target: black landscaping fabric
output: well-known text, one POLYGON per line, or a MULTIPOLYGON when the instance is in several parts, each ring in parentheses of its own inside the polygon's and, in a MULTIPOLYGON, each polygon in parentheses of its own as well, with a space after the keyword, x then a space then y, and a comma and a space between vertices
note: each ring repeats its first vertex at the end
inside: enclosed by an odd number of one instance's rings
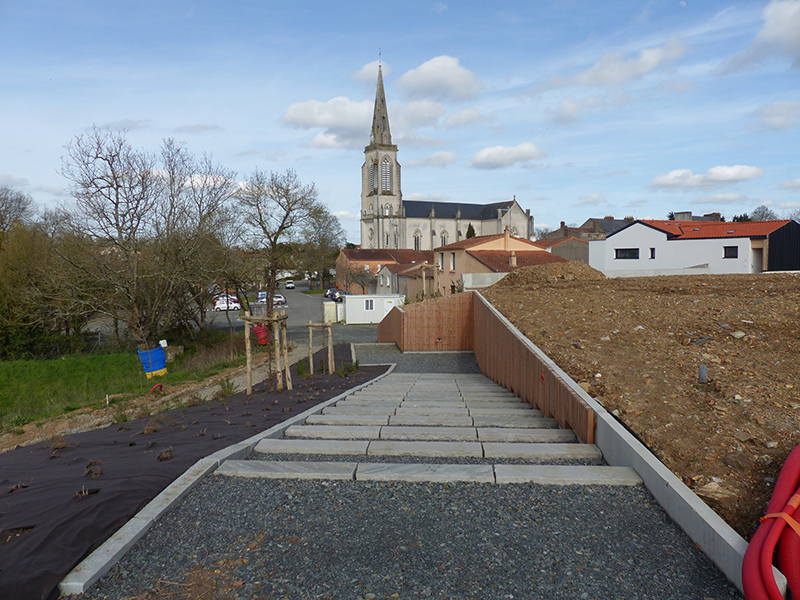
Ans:
MULTIPOLYGON (((54 451, 50 442, 45 442, 0 454, 0 600, 51 600, 58 597, 58 584, 67 573, 198 460, 230 445, 248 438, 385 372, 387 367, 362 367, 358 373, 345 376, 316 373, 312 379, 300 379, 294 372, 292 392, 269 391, 269 382, 254 386, 250 401, 243 391, 222 401, 213 401, 66 437, 69 446, 54 451)), ((338 365, 350 360, 349 346, 336 346, 335 358, 338 365)), ((315 361, 317 366, 324 357, 321 350, 315 361)))

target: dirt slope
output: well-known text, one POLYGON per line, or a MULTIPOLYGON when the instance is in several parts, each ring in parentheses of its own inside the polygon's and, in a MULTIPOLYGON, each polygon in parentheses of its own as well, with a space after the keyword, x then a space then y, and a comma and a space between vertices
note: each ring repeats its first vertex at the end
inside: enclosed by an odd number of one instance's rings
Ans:
POLYGON ((746 539, 752 535, 771 495, 772 487, 785 457, 800 441, 800 276, 793 274, 658 277, 610 280, 581 262, 519 269, 485 292, 485 296, 530 339, 642 439, 662 461, 746 539), (707 383, 698 383, 701 364, 707 368, 707 383))

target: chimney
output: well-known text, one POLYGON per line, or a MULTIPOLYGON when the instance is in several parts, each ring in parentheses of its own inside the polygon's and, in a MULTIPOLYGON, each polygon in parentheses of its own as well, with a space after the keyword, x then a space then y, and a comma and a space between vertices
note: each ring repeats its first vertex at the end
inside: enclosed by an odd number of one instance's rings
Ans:
POLYGON ((516 268, 517 266, 517 258, 515 253, 516 252, 512 250, 510 255, 509 264, 511 268, 516 268))
POLYGON ((560 228, 563 229, 564 229, 566 224, 565 225, 565 221, 561 221, 560 224, 560 228))
POLYGON ((625 219, 623 220, 628 221, 633 221, 635 220, 633 216, 627 216, 623 218, 625 219))
POLYGON ((679 212, 674 212, 674 221, 692 221, 693 219, 691 211, 683 211, 679 212))
POLYGON ((606 215, 604 218, 604 220, 614 220, 614 219, 613 215, 606 215))
POLYGON ((504 251, 508 251, 509 249, 510 232, 508 226, 506 226, 504 232, 504 251))

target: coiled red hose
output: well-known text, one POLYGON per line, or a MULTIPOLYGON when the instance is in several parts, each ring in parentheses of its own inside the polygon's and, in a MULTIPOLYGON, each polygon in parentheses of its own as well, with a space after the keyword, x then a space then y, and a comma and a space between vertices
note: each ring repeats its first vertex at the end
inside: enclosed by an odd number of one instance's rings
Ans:
POLYGON ((786 576, 790 590, 795 598, 800 598, 800 532, 796 532, 792 527, 786 528, 787 524, 793 523, 793 515, 800 503, 800 447, 799 445, 788 456, 781 470, 771 499, 768 505, 767 514, 751 540, 744 557, 742 568, 742 582, 746 600, 784 600, 773 576, 773 557, 777 545, 779 570, 786 576))

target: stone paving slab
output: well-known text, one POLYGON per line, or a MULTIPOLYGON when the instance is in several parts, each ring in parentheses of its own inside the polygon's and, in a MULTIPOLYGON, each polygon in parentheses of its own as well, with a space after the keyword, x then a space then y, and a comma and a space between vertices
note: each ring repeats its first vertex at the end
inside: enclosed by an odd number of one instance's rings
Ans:
POLYGON ((477 428, 478 440, 485 442, 524 442, 535 443, 539 442, 560 443, 576 442, 577 438, 572 430, 550 429, 486 428, 477 428))
POLYGON ((477 441, 477 436, 476 429, 472 427, 446 427, 386 426, 381 428, 380 435, 380 440, 418 440, 422 441, 426 440, 439 441, 477 441))
POLYGON ((527 416, 542 417, 543 413, 525 404, 520 404, 515 406, 511 405, 505 406, 501 408, 488 408, 468 406, 470 416, 527 416))
POLYGON ((343 400, 336 403, 334 406, 339 407, 360 407, 383 408, 398 408, 403 403, 398 400, 382 401, 384 400, 343 400))
POLYGON ((404 394, 390 393, 392 394, 369 393, 371 394, 355 394, 347 396, 344 401, 376 401, 374 402, 383 401, 390 401, 399 402, 404 399, 404 394))
POLYGON ((295 461, 262 461, 230 460, 225 462, 215 471, 215 475, 256 478, 279 479, 318 479, 341 480, 352 480, 358 463, 334 462, 295 461))
POLYGON ((276 438, 267 438, 259 442, 254 449, 257 452, 267 454, 304 454, 327 455, 366 455, 370 441, 364 440, 307 440, 276 438))
POLYGON ((557 428, 558 424, 555 419, 539 417, 515 416, 499 415, 501 416, 474 416, 473 419, 475 427, 521 428, 538 429, 546 429, 557 428))
POLYGON ((385 414, 381 415, 369 414, 355 414, 355 415, 341 414, 327 415, 311 415, 306 420, 307 425, 330 425, 332 426, 345 425, 359 426, 388 425, 390 417, 385 414))
POLYGON ((481 416, 477 415, 473 417, 474 426, 479 427, 516 428, 537 429, 546 429, 557 428, 558 426, 554 419, 548 419, 540 417, 519 415, 519 416, 506 415, 492 416, 481 416))
POLYGON ((415 401, 438 402, 463 402, 463 399, 460 394, 407 394, 404 399, 404 401, 415 401))
POLYGON ((517 398, 489 400, 485 399, 476 400, 465 397, 464 402, 469 406, 479 408, 502 408, 509 407, 526 406, 533 409, 532 405, 523 402, 517 398))
POLYGON ((396 416, 405 415, 411 416, 416 415, 443 415, 462 416, 466 417, 470 416, 470 411, 465 407, 455 407, 451 408, 447 407, 432 406, 428 407, 406 407, 402 405, 395 412, 396 416))
POLYGON ((476 441, 468 442, 417 441, 388 441, 378 440, 369 442, 367 454, 371 456, 406 456, 429 457, 483 457, 482 444, 476 441))
POLYGON ((602 452, 593 444, 565 443, 515 443, 493 442, 482 442, 485 458, 534 459, 542 460, 559 459, 602 459, 602 452))
POLYGON ((394 426, 404 425, 405 426, 429 426, 452 427, 469 427, 473 425, 473 420, 471 416, 435 415, 394 415, 389 418, 389 425, 394 426))
POLYGON ((295 425, 286 429, 284 433, 285 437, 294 438, 331 439, 359 439, 364 440, 375 439, 379 439, 381 432, 381 426, 339 426, 333 427, 329 426, 295 425))
POLYGON ((374 463, 361 463, 356 471, 356 480, 363 481, 397 481, 420 482, 468 482, 495 483, 494 471, 491 465, 438 465, 374 463))
POLYGON ((440 407, 444 408, 453 407, 464 407, 468 406, 461 400, 448 400, 439 401, 435 400, 406 400, 402 403, 402 407, 429 407, 427 408, 436 407, 440 407))
POLYGON ((533 483, 549 485, 623 485, 630 486, 642 484, 642 480, 633 469, 626 467, 594 466, 532 465, 495 465, 495 471, 497 483, 533 483))
POLYGON ((323 415, 353 415, 357 414, 364 415, 388 415, 395 414, 398 409, 391 407, 350 406, 343 405, 341 406, 333 406, 324 408, 322 412, 323 415))

